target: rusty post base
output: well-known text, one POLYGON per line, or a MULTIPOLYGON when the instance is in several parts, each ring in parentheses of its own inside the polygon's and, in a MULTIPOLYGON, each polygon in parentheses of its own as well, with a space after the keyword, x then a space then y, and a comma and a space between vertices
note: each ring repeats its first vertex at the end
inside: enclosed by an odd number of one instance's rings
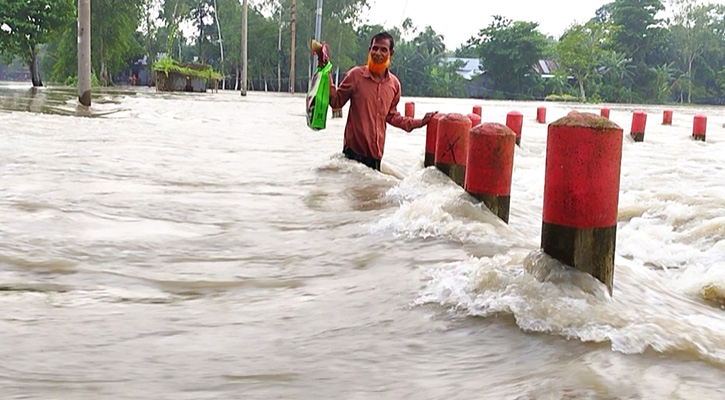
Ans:
POLYGON ((473 197, 483 202, 489 210, 490 210, 495 214, 502 220, 508 224, 509 220, 510 206, 510 195, 505 196, 501 196, 478 194, 472 194, 473 197))
POLYGON ((561 262, 593 276, 605 284, 611 295, 613 287, 614 263, 617 227, 582 229, 547 223, 543 223, 542 234, 542 248, 547 254, 561 262))
POLYGON ((434 165, 441 171, 448 176, 455 182, 462 187, 464 186, 466 167, 465 165, 464 165, 438 163, 434 165))

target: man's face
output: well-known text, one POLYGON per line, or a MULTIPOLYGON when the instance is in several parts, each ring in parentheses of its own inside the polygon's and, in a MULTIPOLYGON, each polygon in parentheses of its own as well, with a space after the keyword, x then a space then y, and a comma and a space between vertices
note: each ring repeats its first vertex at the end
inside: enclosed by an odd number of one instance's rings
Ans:
POLYGON ((378 64, 381 64, 387 61, 389 57, 391 57, 393 53, 390 49, 390 43, 389 39, 381 39, 374 41, 369 50, 369 52, 374 62, 378 64))

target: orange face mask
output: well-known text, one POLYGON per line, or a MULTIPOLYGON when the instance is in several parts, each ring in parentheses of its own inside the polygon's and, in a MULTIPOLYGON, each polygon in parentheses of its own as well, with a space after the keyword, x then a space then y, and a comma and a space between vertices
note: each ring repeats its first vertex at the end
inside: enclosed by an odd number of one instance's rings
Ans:
POLYGON ((368 54, 367 65, 370 71, 376 74, 380 74, 382 73, 389 67, 390 63, 390 59, 389 55, 382 63, 376 63, 370 54, 368 54))

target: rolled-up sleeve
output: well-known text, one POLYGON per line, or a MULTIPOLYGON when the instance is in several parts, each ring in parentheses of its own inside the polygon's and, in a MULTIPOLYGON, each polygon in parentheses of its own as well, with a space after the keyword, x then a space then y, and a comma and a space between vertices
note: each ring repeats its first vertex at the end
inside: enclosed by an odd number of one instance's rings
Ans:
POLYGON ((398 87, 391 105, 386 118, 386 122, 391 125, 406 131, 406 132, 410 132, 414 129, 420 128, 424 125, 422 119, 416 119, 408 117, 402 115, 397 111, 397 107, 399 103, 400 99, 400 91, 398 87))

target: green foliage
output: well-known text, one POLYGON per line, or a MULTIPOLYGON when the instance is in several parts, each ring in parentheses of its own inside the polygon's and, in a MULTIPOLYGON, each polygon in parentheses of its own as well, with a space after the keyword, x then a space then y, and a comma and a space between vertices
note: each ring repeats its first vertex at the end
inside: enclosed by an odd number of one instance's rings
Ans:
POLYGON ((552 78, 548 79, 544 84, 546 92, 556 95, 571 94, 572 88, 568 81, 567 75, 563 69, 560 69, 556 75, 552 78))
POLYGON ((217 72, 214 71, 211 66, 199 64, 181 64, 170 58, 166 57, 155 62, 152 69, 158 73, 163 73, 168 77, 169 73, 174 72, 187 76, 191 76, 208 80, 220 80, 224 77, 217 72))
POLYGON ((578 97, 567 94, 551 94, 547 96, 546 96, 545 100, 547 101, 564 102, 575 102, 580 101, 578 97))
POLYGON ((587 22, 589 23, 582 25, 575 25, 569 28, 562 36, 557 45, 558 60, 562 68, 573 76, 578 81, 580 92, 580 99, 583 103, 587 101, 585 87, 594 84, 593 80, 597 78, 597 69, 601 64, 601 60, 605 53, 603 47, 606 41, 604 23, 587 22))
MULTIPOLYGON (((721 5, 698 5, 694 0, 675 0, 674 23, 671 27, 672 36, 680 57, 678 65, 688 78, 687 85, 679 88, 683 97, 682 91, 687 91, 687 103, 691 102, 693 92, 698 90, 695 86, 695 75, 699 63, 703 63, 708 56, 721 61, 723 54, 723 39, 725 32, 723 17, 725 13, 725 7, 721 5)), ((710 68, 704 64, 705 70, 709 69, 714 71, 710 74, 714 77, 716 68, 710 68)), ((701 93, 708 93, 703 87, 701 93)))
MULTIPOLYGON (((403 93, 407 96, 424 96, 451 97, 464 96, 466 81, 457 71, 462 66, 462 62, 449 62, 445 61, 446 49, 443 36, 435 32, 432 27, 426 26, 411 42, 400 39, 396 40, 395 49, 395 54, 392 61, 391 70, 399 79, 403 88, 403 93)), ((370 37, 383 29, 374 29, 374 33, 370 32, 370 27, 366 27, 364 32, 359 33, 360 40, 365 42, 366 50, 369 45, 370 37), (363 39, 366 35, 368 39, 363 39)), ((401 33, 393 30, 391 34, 395 37, 401 33)), ((408 20, 406 26, 412 26, 412 21, 408 20)))
MULTIPOLYGON (((113 0, 93 0, 91 11, 91 39, 92 69, 100 80, 103 86, 113 85, 112 76, 119 73, 129 66, 130 61, 143 55, 144 50, 137 32, 144 16, 144 0, 125 0, 121 2, 113 0)), ((52 71, 52 78, 56 81, 63 81, 66 77, 75 75, 77 71, 77 24, 69 23, 59 30, 57 35, 47 48, 48 54, 52 61, 52 66, 44 66, 52 71)))
MULTIPOLYGON (((395 27, 362 24, 364 12, 372 0, 337 0, 324 3, 322 39, 330 46, 332 64, 342 73, 353 66, 365 63, 371 36, 385 30, 394 35, 396 46, 390 70, 398 76, 406 96, 465 96, 467 91, 493 98, 548 98, 616 102, 678 102, 724 101, 725 88, 725 6, 706 4, 704 0, 667 0, 668 14, 661 13, 663 0, 616 0, 600 7, 588 22, 571 26, 559 40, 541 35, 536 23, 510 20, 499 16, 451 54, 445 46, 442 36, 429 27, 419 28, 408 18, 395 27), (451 56, 481 59, 486 72, 467 82, 458 72, 462 65, 446 61, 451 56), (553 77, 541 77, 532 67, 542 58, 552 59, 560 66, 553 77)), ((129 70, 133 61, 144 56, 163 74, 172 70, 217 79, 225 74, 227 83, 238 77, 241 69, 241 6, 238 0, 92 0, 92 69, 102 85, 111 85, 113 77, 129 70), (201 72, 185 62, 207 63, 201 72), (180 63, 157 58, 164 54, 180 63)), ((0 52, 5 59, 18 58, 37 72, 36 60, 42 61, 42 73, 57 82, 73 83, 77 68, 77 26, 74 21, 76 0, 0 0, 0 52)), ((251 89, 287 90, 290 70, 291 52, 290 0, 250 0, 248 35, 248 76, 251 89)), ((304 91, 314 67, 308 43, 314 34, 316 0, 296 0, 296 91, 304 91)), ((34 84, 40 84, 39 74, 34 74, 34 84)))
POLYGON ((611 23, 621 28, 613 32, 613 44, 618 50, 622 51, 636 63, 643 60, 652 49, 655 42, 663 29, 663 21, 656 15, 665 8, 660 0, 616 0, 611 6, 610 15, 611 23))
POLYGON ((34 86, 42 85, 38 71, 37 65, 38 47, 48 42, 60 29, 71 21, 75 14, 74 0, 0 0, 0 23, 3 27, 0 31, 0 53, 7 62, 17 57, 30 66, 34 86))
MULTIPOLYGON (((77 75, 73 75, 75 76, 70 76, 65 80, 63 84, 66 86, 77 87, 78 83, 78 79, 77 75)), ((97 87, 102 86, 100 81, 95 73, 91 73, 91 86, 93 87, 97 87)))
POLYGON ((74 16, 75 8, 73 0, 28 0, 24 1, 12 0, 0 0, 0 19, 2 25, 7 25, 7 29, 0 29, 0 51, 6 59, 19 58, 28 64, 33 61, 33 54, 38 45, 46 43, 59 28, 69 23, 74 16))
POLYGON ((725 93, 725 67, 724 67, 717 73, 716 82, 718 87, 721 93, 725 93))
POLYGON ((538 31, 538 24, 533 22, 512 21, 501 16, 494 16, 494 20, 488 27, 481 30, 477 38, 471 40, 471 46, 477 47, 485 69, 494 81, 497 89, 506 92, 509 98, 522 94, 525 86, 529 83, 534 64, 540 59, 547 50, 548 42, 547 38, 538 31))
POLYGON ((654 100, 658 103, 665 103, 669 101, 673 82, 679 71, 673 67, 674 63, 670 63, 668 64, 663 64, 659 66, 650 67, 650 71, 654 74, 655 78, 652 86, 654 94, 654 100))

